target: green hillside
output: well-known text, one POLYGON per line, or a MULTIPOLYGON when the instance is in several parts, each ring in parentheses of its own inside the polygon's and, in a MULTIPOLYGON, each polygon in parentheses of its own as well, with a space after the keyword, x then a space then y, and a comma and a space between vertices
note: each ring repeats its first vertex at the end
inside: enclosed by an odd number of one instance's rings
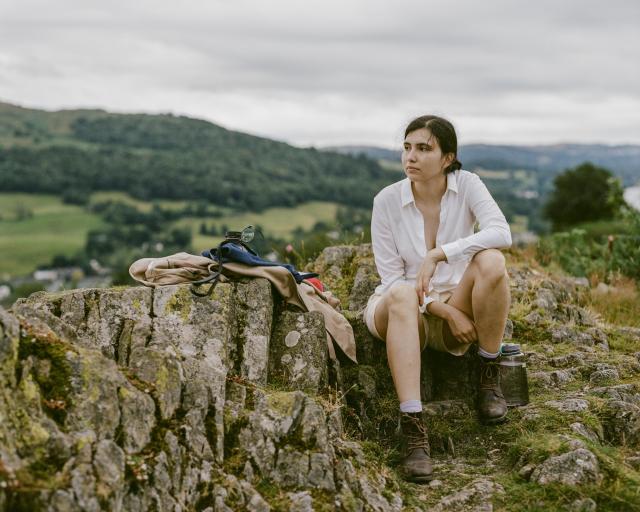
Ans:
POLYGON ((0 280, 5 276, 11 276, 29 273, 39 265, 50 262, 53 255, 58 254, 70 256, 84 247, 87 233, 91 230, 102 226, 103 222, 98 215, 92 214, 77 206, 63 204, 58 197, 39 194, 0 194, 0 280))
POLYGON ((329 201, 352 206, 370 207, 374 193, 399 177, 382 169, 378 163, 365 157, 356 157, 293 147, 287 144, 228 130, 207 121, 172 115, 112 114, 98 110, 76 110, 48 112, 0 104, 0 191, 57 194, 75 202, 95 191, 123 191, 139 199, 205 200, 220 207, 258 211, 273 206, 293 206, 310 201, 329 201))
MULTIPOLYGON (((99 215, 79 206, 64 204, 59 197, 44 194, 0 193, 0 249, 1 261, 0 278, 30 273, 38 266, 50 263, 53 255, 73 256, 85 246, 89 231, 106 227, 99 215)), ((218 229, 225 225, 235 230, 251 224, 260 226, 266 236, 289 238, 296 229, 310 230, 317 222, 329 223, 335 221, 338 204, 329 202, 310 202, 294 207, 287 208, 279 207, 270 208, 260 213, 238 213, 228 210, 220 217, 213 219, 198 217, 186 217, 173 222, 171 226, 188 228, 192 236, 191 248, 183 247, 197 252, 216 245, 221 238, 200 234, 199 229, 203 222, 218 229)), ((162 201, 153 203, 134 199, 121 192, 93 193, 89 203, 94 204, 109 200, 134 206, 141 212, 150 212, 154 203, 165 209, 176 209, 184 207, 184 201, 162 201)))

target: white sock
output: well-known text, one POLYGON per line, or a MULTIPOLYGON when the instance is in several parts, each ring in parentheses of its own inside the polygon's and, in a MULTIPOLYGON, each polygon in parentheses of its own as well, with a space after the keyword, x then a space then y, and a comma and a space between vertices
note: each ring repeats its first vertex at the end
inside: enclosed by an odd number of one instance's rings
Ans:
POLYGON ((499 351, 495 353, 491 353, 484 350, 483 348, 479 347, 478 350, 478 355, 485 358, 486 359, 493 359, 497 358, 500 353, 500 351, 499 351))
POLYGON ((421 400, 408 400, 400 403, 400 411, 404 413, 413 413, 422 411, 422 405, 421 400))

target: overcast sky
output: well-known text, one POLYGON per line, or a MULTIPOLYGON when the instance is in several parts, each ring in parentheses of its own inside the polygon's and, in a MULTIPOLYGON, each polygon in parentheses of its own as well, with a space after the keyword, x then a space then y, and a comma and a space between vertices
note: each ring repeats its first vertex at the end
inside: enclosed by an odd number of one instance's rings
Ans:
POLYGON ((399 147, 404 125, 415 115, 434 113, 446 116, 455 123, 461 144, 475 142, 540 144, 565 142, 640 143, 640 2, 633 0, 506 0, 502 1, 356 0, 225 0, 177 1, 1 0, 0 5, 0 100, 30 107, 51 109, 97 107, 120 112, 170 112, 210 120, 225 127, 303 145, 367 144, 388 147, 399 147))

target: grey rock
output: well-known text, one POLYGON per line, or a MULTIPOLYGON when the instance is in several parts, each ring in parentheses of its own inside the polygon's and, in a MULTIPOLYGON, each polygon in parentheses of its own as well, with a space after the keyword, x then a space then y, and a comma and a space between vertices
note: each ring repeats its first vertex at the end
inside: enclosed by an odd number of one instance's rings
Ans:
POLYGON ((565 434, 561 434, 557 436, 572 450, 576 450, 580 448, 587 448, 586 444, 581 440, 570 436, 565 434))
POLYGON ((549 401, 545 402, 545 405, 552 407, 562 412, 579 412, 588 410, 589 406, 588 402, 584 399, 572 398, 567 399, 558 401, 549 401))
POLYGON ((275 482, 287 487, 304 487, 307 481, 309 466, 309 454, 300 452, 288 445, 280 449, 277 454, 276 464, 271 476, 275 482))
POLYGON ((117 390, 121 412, 121 427, 123 438, 123 447, 126 453, 131 454, 140 452, 150 441, 151 437, 151 433, 156 424, 154 400, 149 395, 137 389, 130 385, 124 385, 117 390))
POLYGON ((205 420, 204 411, 195 408, 190 410, 186 413, 182 427, 184 434, 186 447, 192 452, 198 454, 201 459, 209 461, 214 460, 214 455, 207 438, 207 430, 205 424, 205 420))
POLYGON ((267 512, 271 509, 269 505, 261 495, 252 487, 250 483, 245 480, 240 480, 240 487, 244 496, 246 505, 246 510, 249 512, 267 512))
POLYGON ((583 366, 585 363, 585 354, 581 353, 573 353, 565 355, 554 357, 549 360, 549 364, 552 366, 562 368, 583 366))
POLYGON ((620 327, 616 329, 616 333, 621 336, 630 339, 634 341, 640 341, 640 328, 636 327, 620 327))
POLYGON ((590 284, 589 280, 585 277, 571 277, 573 278, 569 278, 569 279, 575 287, 575 288, 580 289, 588 289, 590 288, 590 284))
POLYGON ((514 327, 513 322, 511 319, 507 319, 503 336, 503 340, 507 341, 512 339, 514 327))
POLYGON ((534 464, 525 464, 525 465, 521 467, 518 471, 518 475, 522 478, 526 480, 529 480, 532 474, 536 467, 534 464))
POLYGON ((175 355, 157 349, 153 347, 137 347, 132 350, 130 358, 130 367, 134 370, 136 378, 150 386, 151 394, 156 399, 162 420, 171 418, 181 403, 181 394, 183 378, 181 366, 175 355))
POLYGON ((118 370, 114 361, 104 358, 99 351, 79 348, 77 353, 67 351, 67 361, 69 365, 71 376, 70 382, 71 386, 70 400, 72 405, 68 407, 65 425, 69 430, 83 430, 89 428, 96 432, 98 440, 108 438, 113 438, 120 421, 121 414, 118 397, 118 389, 129 385, 126 380, 118 370))
POLYGON ((597 509, 597 504, 593 499, 589 498, 583 498, 581 499, 577 499, 570 504, 569 509, 570 512, 595 512, 597 509))
POLYGON ((594 333, 579 331, 565 326, 551 329, 551 338, 554 343, 570 343, 578 347, 578 348, 593 347, 599 340, 594 333))
POLYGON ((314 512, 313 504, 313 500, 311 495, 308 490, 295 493, 289 493, 288 496, 290 501, 289 510, 292 512, 314 512))
POLYGON ((533 305, 539 309, 545 314, 551 314, 557 309, 558 305, 555 294, 552 291, 545 288, 541 288, 537 291, 535 300, 533 301, 533 305))
POLYGON ((95 490, 96 482, 91 465, 87 464, 81 464, 71 472, 71 484, 77 503, 81 509, 91 512, 98 512, 101 508, 97 499, 95 490))
POLYGON ((591 374, 589 379, 591 384, 595 384, 597 385, 613 381, 619 380, 620 378, 618 371, 614 369, 604 369, 602 370, 598 370, 592 373, 591 374))
POLYGON ((603 427, 605 440, 612 443, 627 446, 640 447, 640 406, 627 401, 617 400, 609 400, 601 414, 601 419, 603 427))
POLYGON ((361 261, 356 272, 352 288, 349 297, 348 309, 351 311, 357 311, 361 310, 365 307, 370 296, 374 293, 375 289, 381 282, 372 257, 367 260, 361 261))
POLYGON ((538 326, 544 324, 545 320, 543 316, 538 312, 537 311, 533 311, 525 316, 524 318, 525 322, 529 324, 534 326, 538 326))
POLYGON ((316 488, 323 489, 330 491, 335 491, 335 484, 333 476, 333 465, 332 461, 328 455, 324 453, 311 453, 309 459, 308 484, 316 488))
POLYGON ((237 332, 233 334, 237 341, 233 355, 241 376, 251 382, 266 384, 268 371, 269 357, 269 347, 272 329, 273 307, 273 298, 271 292, 271 284, 265 279, 252 279, 245 283, 243 282, 237 284, 235 298, 235 319, 237 332))
POLYGON ((272 337, 269 361, 269 381, 278 384, 285 389, 299 389, 312 393, 316 393, 327 384, 328 353, 326 332, 324 324, 324 316, 319 312, 300 312, 284 311, 279 317, 272 337))
POLYGON ((529 375, 532 381, 537 383, 543 387, 549 389, 553 389, 561 387, 575 380, 578 375, 579 377, 579 371, 574 368, 563 370, 555 370, 548 372, 533 372, 529 375))
POLYGON ((73 493, 61 490, 57 490, 52 495, 46 512, 80 512, 80 508, 73 496, 73 493))
POLYGON ((594 388, 590 390, 590 394, 603 398, 612 400, 623 401, 640 405, 640 394, 637 385, 633 383, 623 384, 594 388))
POLYGON ((636 470, 640 470, 640 455, 634 455, 627 457, 625 460, 630 466, 636 470))
POLYGON ((93 464, 98 481, 102 483, 114 491, 121 489, 124 484, 125 460, 125 456, 124 452, 116 443, 111 440, 103 440, 97 443, 93 459, 93 464))
POLYGON ((598 460, 594 454, 585 448, 580 448, 564 454, 550 457, 546 460, 534 470, 531 476, 531 481, 535 482, 541 485, 546 485, 552 483, 561 483, 567 485, 576 486, 588 484, 598 484, 602 481, 603 477, 600 471, 598 460))
POLYGON ((195 297, 190 291, 188 285, 165 286, 154 289, 153 300, 153 328, 149 345, 159 349, 174 347, 176 356, 204 358, 211 362, 214 367, 230 367, 230 359, 229 350, 235 347, 233 343, 230 318, 233 300, 233 285, 220 282, 215 288, 211 296, 203 297, 195 297))
POLYGON ((595 443, 600 443, 600 436, 595 432, 591 429, 587 427, 583 424, 579 422, 573 422, 570 426, 573 432, 595 443))
POLYGON ((481 478, 473 481, 458 491, 450 495, 444 497, 431 509, 435 512, 454 511, 463 511, 470 510, 488 512, 493 511, 492 498, 494 494, 504 494, 504 488, 500 485, 488 479, 481 478))

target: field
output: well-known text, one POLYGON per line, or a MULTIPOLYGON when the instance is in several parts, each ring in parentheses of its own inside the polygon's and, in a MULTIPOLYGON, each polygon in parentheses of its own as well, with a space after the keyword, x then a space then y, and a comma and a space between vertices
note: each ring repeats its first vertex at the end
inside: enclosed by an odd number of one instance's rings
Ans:
MULTIPOLYGON (((55 254, 72 255, 84 246, 87 232, 104 225, 99 216, 86 212, 83 208, 65 204, 56 196, 37 194, 7 194, 0 194, 0 280, 32 272, 38 265, 48 263, 55 254)), ((237 231, 250 224, 261 226, 265 233, 281 237, 289 236, 298 226, 308 230, 318 221, 334 221, 338 205, 330 202, 310 202, 293 208, 272 208, 260 213, 229 213, 221 218, 183 218, 176 222, 176 226, 189 226, 193 234, 192 250, 199 252, 217 244, 220 238, 199 234, 200 225, 204 222, 209 226, 214 225, 219 229, 223 224, 237 231)), ((142 211, 150 210, 153 203, 138 200, 118 192, 95 193, 91 199, 92 203, 108 200, 128 202, 142 211)), ((157 201, 162 208, 183 208, 186 201, 157 201)))
POLYGON ((314 201, 292 208, 271 208, 259 213, 231 213, 222 217, 214 219, 188 218, 177 221, 176 225, 191 227, 193 235, 193 247, 198 252, 216 245, 221 239, 220 237, 205 236, 199 234, 199 227, 204 220, 207 225, 214 225, 219 229, 223 224, 232 230, 240 230, 249 225, 260 225, 264 234, 268 234, 278 237, 286 238, 298 227, 308 230, 313 227, 315 223, 320 221, 329 222, 334 221, 338 207, 336 203, 314 201))
POLYGON ((49 262, 54 254, 72 255, 84 246, 87 232, 102 225, 101 219, 96 215, 88 213, 80 207, 63 204, 61 200, 54 196, 35 194, 12 194, 2 193, 0 199, 0 278, 6 279, 10 276, 25 274, 34 270, 37 265, 49 262))

